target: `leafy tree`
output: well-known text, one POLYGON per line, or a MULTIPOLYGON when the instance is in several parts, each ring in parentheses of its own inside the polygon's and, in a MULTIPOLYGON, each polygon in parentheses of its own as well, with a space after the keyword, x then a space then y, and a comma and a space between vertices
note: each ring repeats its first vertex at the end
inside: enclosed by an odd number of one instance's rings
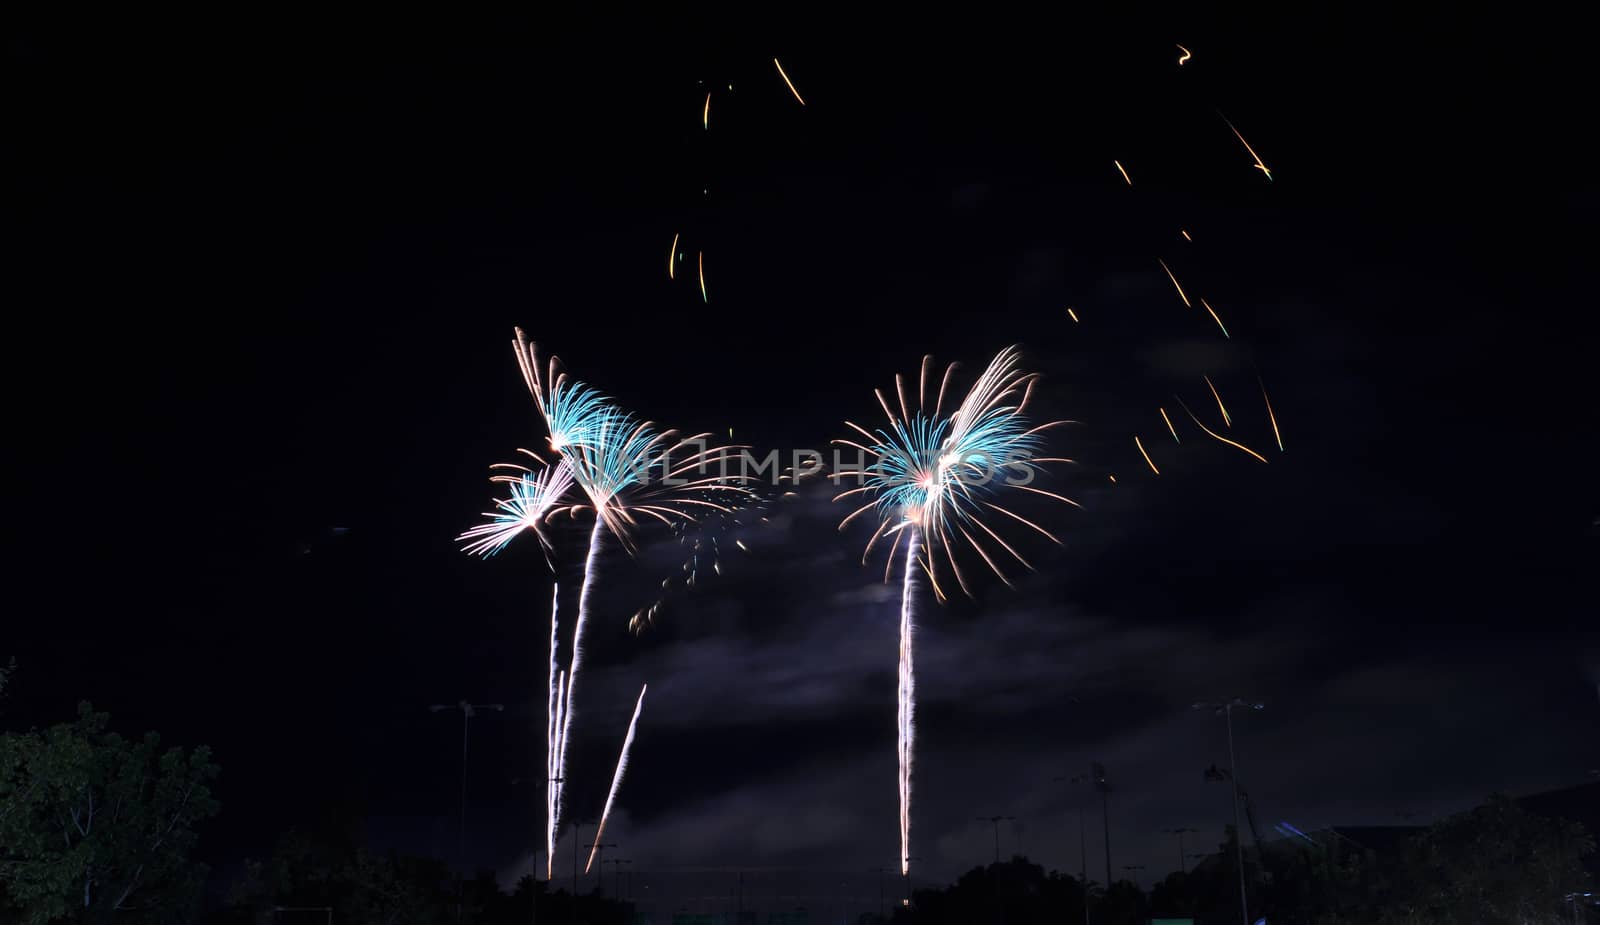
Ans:
POLYGON ((44 731, 0 736, 0 892, 28 925, 65 920, 85 923, 182 921, 194 914, 206 871, 191 858, 197 839, 195 825, 215 814, 218 806, 208 786, 218 772, 207 749, 162 748, 154 732, 135 742, 107 731, 108 716, 82 704, 76 721, 44 731))
POLYGON ((1493 796, 1484 805, 1438 822, 1414 838, 1407 847, 1397 882, 1400 886, 1387 921, 1479 923, 1560 921, 1571 915, 1562 898, 1568 893, 1588 889, 1582 858, 1595 851, 1595 841, 1579 823, 1531 815, 1506 796, 1493 796))

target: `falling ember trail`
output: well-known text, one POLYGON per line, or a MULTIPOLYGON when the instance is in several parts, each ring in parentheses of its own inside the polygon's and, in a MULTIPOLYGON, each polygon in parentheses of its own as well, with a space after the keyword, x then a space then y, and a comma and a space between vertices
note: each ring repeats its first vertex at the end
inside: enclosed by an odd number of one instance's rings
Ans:
POLYGON ((1280 432, 1270 400, 1265 389, 1264 384, 1258 377, 1258 379, 1274 433, 1275 438, 1280 452, 1284 451, 1283 445, 1280 432))
POLYGON ((1182 53, 1182 54, 1176 63, 1180 66, 1190 59, 1192 56, 1188 49, 1180 44, 1176 46, 1182 53))
POLYGON ((1134 439, 1137 447, 1147 464, 1158 477, 1160 474, 1159 470, 1155 465, 1142 445, 1140 438, 1136 435, 1134 439))
POLYGON ((1224 437, 1212 431, 1202 423, 1184 403, 1179 399, 1181 405, 1194 422, 1198 426, 1206 433, 1221 442, 1234 447, 1248 454, 1264 464, 1268 463, 1267 459, 1255 451, 1243 445, 1224 437))
POLYGON ((1218 391, 1207 375, 1203 377, 1212 392, 1222 414, 1225 425, 1231 428, 1231 419, 1221 399, 1218 391))
POLYGON ((1273 179, 1270 171, 1259 156, 1229 120, 1224 116, 1221 117, 1255 161, 1253 166, 1257 169, 1261 170, 1269 181, 1273 179))
POLYGON ((675 234, 669 253, 668 270, 669 268, 669 279, 675 279, 675 260, 680 234, 675 234))
POLYGON ((1215 311, 1204 298, 1201 298, 1201 304, 1205 307, 1219 327, 1226 338, 1231 339, 1231 336, 1215 311))
POLYGON ((1180 229, 1180 233, 1186 241, 1192 242, 1192 238, 1188 232, 1184 229, 1180 229))
POLYGON ((1069 307, 1067 310, 1067 313, 1073 322, 1078 323, 1080 319, 1077 317, 1073 308, 1069 307))
POLYGON ((626 734, 613 779, 595 835, 588 861, 585 867, 585 874, 589 872, 601 844, 603 832, 626 769, 629 752, 635 736, 637 723, 642 709, 642 705, 648 685, 643 685, 626 734))
POLYGON ((1115 165, 1127 184, 1131 187, 1131 179, 1128 174, 1119 161, 1114 160, 1114 165, 1115 165))
POLYGON ((711 93, 708 91, 705 102, 703 112, 703 129, 708 130, 709 128, 709 106, 711 99, 711 93))
POLYGON ((805 102, 796 89, 781 66, 777 58, 774 58, 773 61, 780 75, 794 96, 801 105, 805 107, 805 102))
POLYGON ((1181 444, 1181 441, 1178 437, 1171 421, 1163 407, 1157 407, 1160 413, 1175 441, 1181 444))
POLYGON ((1184 291, 1172 272, 1162 259, 1158 258, 1158 262, 1169 277, 1181 299, 1187 308, 1192 306, 1184 291))
POLYGON ((910 858, 909 838, 912 759, 914 738, 914 679, 912 614, 913 610, 914 571, 919 554, 919 538, 917 528, 913 526, 910 531, 905 566, 900 627, 899 698, 899 778, 902 875, 908 875, 910 858))
POLYGON ((699 282, 702 293, 703 302, 708 303, 708 298, 705 281, 704 270, 703 251, 698 252, 698 268, 699 282))

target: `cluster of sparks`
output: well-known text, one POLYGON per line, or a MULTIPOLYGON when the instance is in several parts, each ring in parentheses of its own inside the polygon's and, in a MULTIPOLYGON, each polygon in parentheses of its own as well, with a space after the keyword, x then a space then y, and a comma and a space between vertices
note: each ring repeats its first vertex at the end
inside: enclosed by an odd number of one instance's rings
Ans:
POLYGON ((926 409, 932 357, 925 357, 918 382, 916 410, 911 411, 905 379, 896 376, 899 416, 881 391, 876 393, 889 425, 874 431, 846 422, 865 442, 850 438, 834 442, 860 450, 870 461, 860 486, 840 493, 835 500, 863 494, 868 500, 841 521, 841 529, 863 513, 874 512, 879 522, 863 554, 864 563, 881 539, 890 540, 884 580, 888 580, 900 548, 904 547, 897 698, 897 737, 902 875, 910 871, 911 783, 915 726, 914 633, 916 574, 924 573, 938 598, 946 597, 939 579, 946 567, 964 593, 972 594, 957 549, 972 548, 1002 582, 1010 583, 1001 564, 1002 552, 1031 570, 1028 561, 989 523, 995 514, 1024 525, 1058 544, 1059 540, 1045 528, 993 500, 1007 489, 1030 492, 1075 505, 1069 498, 1027 485, 1043 463, 1071 461, 1038 457, 1042 432, 1062 422, 1031 425, 1024 412, 1036 378, 1018 370, 1016 348, 1007 348, 998 354, 955 408, 946 416, 945 401, 955 364, 948 366, 939 382, 932 411, 926 409))
MULTIPOLYGON (((708 433, 685 437, 632 416, 603 393, 568 377, 553 356, 546 367, 519 328, 514 345, 521 370, 547 432, 548 463, 543 453, 521 450, 534 464, 503 464, 493 481, 509 485, 509 498, 496 499, 487 519, 459 536, 467 553, 491 558, 524 531, 533 531, 552 570, 554 548, 546 529, 556 517, 593 517, 566 668, 558 660, 560 587, 552 590, 547 697, 547 878, 553 870, 577 686, 600 553, 608 535, 632 555, 640 527, 651 522, 667 526, 688 551, 678 584, 691 589, 706 562, 718 575, 729 529, 765 509, 765 500, 743 483, 713 470, 734 447, 707 448, 708 433)), ((1041 456, 1044 432, 1062 421, 1032 425, 1024 413, 1037 378, 1018 369, 1018 350, 1009 346, 996 356, 964 396, 947 413, 946 402, 956 364, 948 366, 930 391, 931 356, 924 359, 912 404, 907 380, 897 375, 893 403, 881 390, 875 393, 888 423, 871 431, 846 420, 856 436, 834 442, 855 448, 871 460, 858 487, 838 494, 834 501, 858 495, 867 499, 840 522, 840 530, 869 511, 878 521, 863 554, 863 562, 886 540, 885 582, 902 556, 897 713, 898 781, 902 874, 909 874, 915 718, 914 636, 919 572, 942 602, 953 585, 970 596, 973 588, 961 564, 969 549, 1006 585, 1011 561, 1033 568, 999 528, 1020 525, 1059 545, 1054 533, 999 502, 1012 489, 1077 506, 1065 496, 1029 485, 1044 463, 1072 461, 1041 456)), ((585 870, 592 866, 626 769, 647 687, 639 692, 585 870)), ((1179 407, 1208 436, 1266 464, 1265 456, 1209 427, 1175 394, 1179 407)), ((635 613, 628 626, 636 632, 653 622, 676 579, 667 578, 656 601, 635 613)), ((667 263, 669 281, 685 261, 682 232, 673 234, 667 263)), ((1269 182, 1273 173, 1231 121, 1221 118, 1269 182)), ((1185 308, 1196 308, 1171 265, 1156 259, 1185 308)), ((702 301, 708 303, 705 250, 695 247, 695 268, 702 301)), ((1132 436, 1137 453, 1155 477, 1162 472, 1140 434, 1132 436)), ((1266 386, 1257 378, 1279 452, 1284 444, 1266 386)), ((1226 431, 1234 424, 1215 382, 1205 377, 1226 431)), ((807 103, 777 58, 771 59, 778 76, 801 107, 807 103)), ((1232 339, 1221 316, 1206 298, 1197 299, 1225 339, 1232 339)), ((1162 422, 1177 444, 1183 443, 1166 407, 1157 408, 1162 422)), ((710 131, 711 90, 699 108, 703 131, 710 131)), ((1126 185, 1133 186, 1128 170, 1118 159, 1112 162, 1126 185)), ((1194 56, 1178 44, 1180 67, 1194 56)), ((1074 324, 1082 323, 1071 306, 1065 311, 1074 324)))
MULTIPOLYGON (((1178 396, 1174 396, 1189 417, 1207 436, 1236 449, 1263 463, 1268 461, 1262 454, 1239 442, 1224 436, 1203 423, 1178 396)), ((1273 180, 1272 172, 1234 124, 1219 112, 1219 116, 1253 160, 1252 167, 1260 171, 1267 180, 1273 180)), ((1157 257, 1157 262, 1184 307, 1193 309, 1195 304, 1172 268, 1165 259, 1157 257)), ((1284 449, 1281 432, 1264 383, 1257 377, 1275 443, 1281 453, 1284 449)), ((1203 380, 1213 397, 1221 416, 1224 429, 1232 429, 1233 421, 1215 384, 1207 375, 1203 380)), ((1197 301, 1226 340, 1233 338, 1220 314, 1205 297, 1198 297, 1197 301)), ((1159 476, 1161 471, 1139 434, 1134 434, 1133 441, 1141 459, 1153 474, 1159 476)), ((1171 418, 1164 407, 1157 407, 1162 422, 1177 444, 1182 442, 1171 418)), ((1179 67, 1189 62, 1193 56, 1189 49, 1180 44, 1176 46, 1181 53, 1177 60, 1179 67)), ((1119 161, 1113 161, 1125 182, 1131 186, 1131 180, 1119 161)), ((1187 228, 1179 231, 1184 241, 1192 242, 1193 238, 1187 228)), ((1109 480, 1115 484, 1115 475, 1110 475, 1109 480)), ((1068 310, 1075 322, 1078 318, 1068 310)))
MULTIPOLYGON (((705 268, 705 253, 703 249, 696 251, 696 265, 699 289, 703 303, 709 304, 709 296, 705 268)), ((676 279, 676 264, 683 260, 683 253, 678 249, 682 235, 680 231, 674 234, 671 246, 669 250, 668 271, 669 281, 676 279)), ((805 101, 778 59, 774 57, 772 61, 778 75, 789 92, 802 107, 807 106, 805 101)), ((710 116, 713 92, 708 89, 700 108, 702 131, 709 132, 710 124, 710 116)), ((730 83, 728 89, 733 90, 730 83)))

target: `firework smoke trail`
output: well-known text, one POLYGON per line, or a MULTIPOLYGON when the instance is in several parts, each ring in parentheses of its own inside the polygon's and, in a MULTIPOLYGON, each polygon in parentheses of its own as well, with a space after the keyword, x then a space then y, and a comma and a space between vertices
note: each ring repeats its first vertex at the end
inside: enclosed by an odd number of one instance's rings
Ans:
MULTIPOLYGON (((457 540, 469 541, 464 551, 487 558, 497 554, 522 532, 532 529, 539 538, 549 565, 549 543, 542 530, 544 519, 574 483, 573 471, 563 458, 554 468, 546 468, 536 473, 522 466, 502 463, 494 467, 522 470, 515 476, 496 476, 493 481, 511 483, 511 498, 495 501, 497 511, 485 514, 489 521, 466 530, 457 540)), ((555 758, 557 754, 555 711, 558 707, 556 650, 558 617, 559 584, 553 590, 551 609, 550 672, 547 702, 547 771, 546 780, 547 826, 546 836, 547 850, 553 850, 559 801, 555 758)))
MULTIPOLYGON (((550 770, 547 786, 547 880, 552 878, 555 846, 559 829, 560 783, 557 779, 557 756, 560 745, 553 738, 547 759, 550 770)), ((565 688, 565 671, 560 671, 551 689, 551 708, 547 715, 547 723, 554 737, 561 726, 561 714, 565 688)))
POLYGON ((589 612, 590 600, 598 557, 602 542, 604 519, 597 516, 591 531, 588 553, 585 560, 584 577, 580 592, 577 615, 574 626, 572 649, 567 678, 558 743, 558 763, 556 776, 565 778, 567 753, 573 713, 572 704, 581 657, 582 636, 589 612))
POLYGON ((555 585, 552 596, 549 647, 549 676, 547 696, 547 753, 546 796, 547 803, 546 832, 547 881, 553 872, 553 861, 557 830, 558 771, 557 762, 559 744, 557 738, 560 685, 557 678, 564 679, 564 674, 559 672, 558 659, 558 629, 557 610, 559 599, 559 585, 555 585))
POLYGON ((919 544, 916 527, 911 527, 909 533, 907 555, 904 570, 900 627, 898 694, 898 749, 902 877, 909 874, 910 840, 911 775, 914 739, 914 712, 913 613, 913 580, 915 564, 919 555, 919 544))
POLYGON ((635 737, 636 729, 647 687, 643 685, 637 701, 619 757, 612 782, 595 835, 588 861, 585 867, 585 874, 589 872, 601 843, 603 833, 626 769, 630 749, 635 737))

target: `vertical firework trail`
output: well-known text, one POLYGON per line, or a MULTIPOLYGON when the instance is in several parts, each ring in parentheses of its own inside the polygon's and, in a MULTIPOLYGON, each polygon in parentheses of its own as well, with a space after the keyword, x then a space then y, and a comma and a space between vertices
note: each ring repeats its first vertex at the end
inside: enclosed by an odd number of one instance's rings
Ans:
POLYGON ((906 550, 901 604, 897 708, 897 733, 902 875, 909 875, 911 778, 914 754, 915 701, 914 644, 917 571, 925 574, 937 600, 945 600, 939 577, 941 557, 963 592, 972 593, 954 550, 958 542, 976 552, 998 578, 1010 585, 997 559, 1001 552, 1032 568, 1016 549, 984 520, 995 513, 1060 543, 1048 530, 994 501, 1007 489, 1034 494, 1076 505, 1069 498, 1027 485, 1043 463, 1068 461, 1035 455, 1042 443, 1040 433, 1062 422, 1030 426, 1022 413, 1037 377, 1018 371, 1016 348, 1005 348, 993 360, 952 412, 944 414, 946 393, 955 365, 948 366, 938 386, 931 415, 926 409, 932 357, 925 358, 913 391, 905 379, 897 375, 894 392, 900 414, 882 391, 875 392, 889 425, 872 432, 849 421, 844 422, 867 442, 839 439, 836 444, 852 447, 876 461, 861 471, 861 484, 835 497, 865 495, 865 502, 842 520, 840 530, 865 512, 876 511, 878 523, 863 556, 863 564, 879 540, 887 538, 889 552, 883 580, 889 581, 903 539, 906 550))
POLYGON ((601 548, 604 525, 604 518, 596 517, 591 533, 589 547, 584 566, 584 578, 579 597, 578 609, 573 632, 573 643, 567 678, 564 701, 561 708, 562 715, 558 751, 558 776, 566 777, 567 754, 573 711, 573 698, 581 655, 582 637, 590 607, 590 600, 599 552, 601 548))
POLYGON ((637 701, 619 757, 612 782, 595 835, 588 861, 585 867, 585 873, 589 872, 601 843, 603 833, 626 769, 630 749, 635 737, 636 729, 647 687, 643 685, 637 701))
POLYGON ((910 854, 910 809, 912 760, 914 740, 914 714, 913 607, 914 572, 920 551, 917 527, 910 527, 902 594, 899 653, 898 704, 898 745, 902 876, 908 875, 910 854))
POLYGON ((558 751, 559 745, 557 737, 560 690, 558 684, 558 617, 559 583, 553 589, 551 609, 549 649, 549 675, 547 697, 547 714, 546 833, 547 881, 553 872, 553 864, 557 827, 558 792, 559 788, 558 751))

